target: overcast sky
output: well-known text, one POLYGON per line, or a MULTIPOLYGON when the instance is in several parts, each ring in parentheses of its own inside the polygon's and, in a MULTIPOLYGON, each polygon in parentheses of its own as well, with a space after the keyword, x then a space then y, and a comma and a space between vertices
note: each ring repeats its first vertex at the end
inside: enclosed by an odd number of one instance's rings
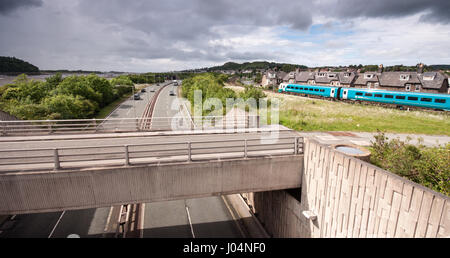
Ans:
POLYGON ((301 64, 309 66, 344 65, 355 64, 414 65, 420 62, 427 64, 450 64, 450 0, 341 0, 293 1, 283 0, 272 1, 262 0, 168 0, 162 1, 140 0, 125 1, 121 0, 0 0, 0 56, 14 56, 28 61, 42 69, 57 69, 144 72, 152 71, 156 72, 197 68, 223 64, 228 61, 242 62, 261 60, 301 64))

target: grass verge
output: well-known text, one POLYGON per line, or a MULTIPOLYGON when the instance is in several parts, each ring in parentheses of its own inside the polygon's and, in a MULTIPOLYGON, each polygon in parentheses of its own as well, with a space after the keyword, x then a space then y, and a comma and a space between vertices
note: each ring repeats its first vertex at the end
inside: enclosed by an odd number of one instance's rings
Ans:
MULTIPOLYGON (((301 97, 269 92, 265 91, 269 98, 278 98, 280 101, 280 124, 298 131, 341 131, 374 132, 381 131, 393 133, 407 133, 437 135, 450 135, 450 114, 442 112, 443 113, 420 111, 409 111, 392 109, 383 107, 366 105, 354 103, 354 104, 301 97)), ((227 86, 239 93, 244 88, 227 86)))
POLYGON ((98 119, 103 119, 107 117, 111 112, 123 102, 127 99, 133 94, 131 93, 123 95, 121 98, 120 98, 114 101, 108 105, 104 107, 96 114, 95 118, 98 119))

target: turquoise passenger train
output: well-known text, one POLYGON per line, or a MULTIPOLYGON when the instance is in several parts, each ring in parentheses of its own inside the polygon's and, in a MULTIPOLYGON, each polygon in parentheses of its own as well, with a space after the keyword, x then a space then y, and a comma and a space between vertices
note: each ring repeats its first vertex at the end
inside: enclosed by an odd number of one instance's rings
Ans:
POLYGON ((416 92, 403 92, 372 89, 352 88, 327 86, 311 85, 289 84, 281 83, 278 92, 283 93, 293 93, 319 96, 327 98, 331 98, 340 100, 343 99, 365 101, 374 102, 397 105, 398 107, 411 106, 441 110, 450 111, 450 94, 444 94, 424 93, 416 92))

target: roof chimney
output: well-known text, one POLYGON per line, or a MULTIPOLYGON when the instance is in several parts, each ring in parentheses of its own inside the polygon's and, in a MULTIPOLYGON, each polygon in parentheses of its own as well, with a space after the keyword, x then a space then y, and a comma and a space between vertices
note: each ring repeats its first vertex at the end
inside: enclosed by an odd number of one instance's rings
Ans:
POLYGON ((384 68, 382 64, 381 63, 378 67, 378 73, 382 73, 384 70, 384 68))
POLYGON ((419 63, 418 66, 417 73, 423 73, 424 69, 424 64, 423 63, 419 63))

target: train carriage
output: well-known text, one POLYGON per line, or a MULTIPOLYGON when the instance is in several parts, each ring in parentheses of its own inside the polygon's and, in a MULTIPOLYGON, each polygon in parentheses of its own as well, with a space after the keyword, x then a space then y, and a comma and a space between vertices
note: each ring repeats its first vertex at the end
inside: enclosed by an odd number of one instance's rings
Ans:
POLYGON ((337 87, 331 87, 312 85, 287 84, 280 84, 279 88, 279 92, 282 93, 284 92, 301 94, 310 95, 320 96, 328 98, 336 98, 338 95, 337 87))
POLYGON ((363 89, 347 88, 342 88, 339 97, 342 99, 358 100, 375 102, 398 105, 399 106, 411 106, 420 107, 443 110, 450 110, 450 95, 446 94, 423 93, 415 92, 402 92, 392 91, 363 89))

